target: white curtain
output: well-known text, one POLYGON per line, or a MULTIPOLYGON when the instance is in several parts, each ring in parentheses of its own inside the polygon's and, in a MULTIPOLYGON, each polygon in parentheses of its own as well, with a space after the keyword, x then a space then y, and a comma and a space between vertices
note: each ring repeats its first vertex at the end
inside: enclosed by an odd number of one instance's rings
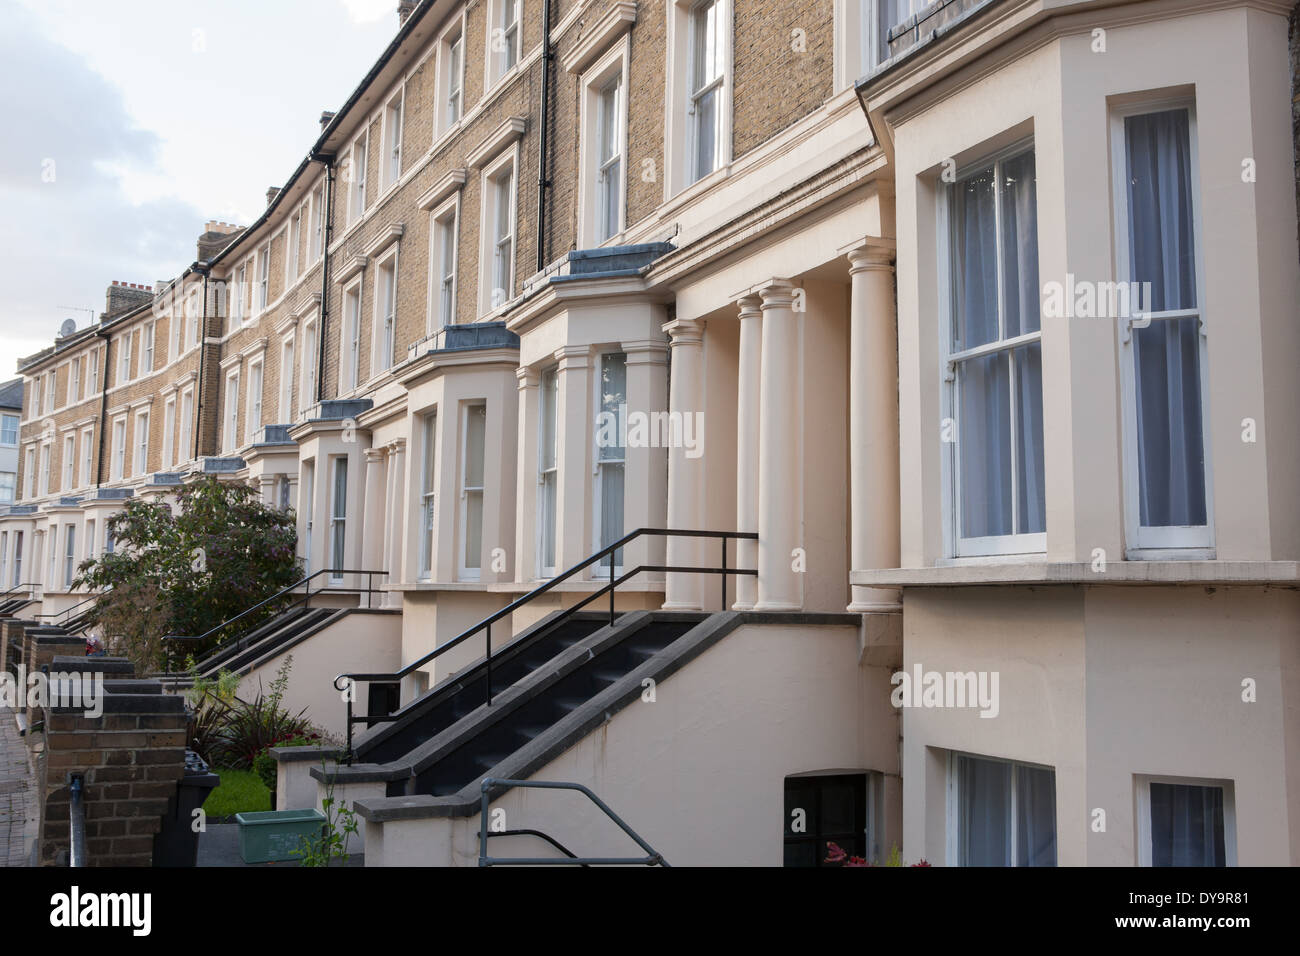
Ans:
POLYGON ((1016 767, 1017 815, 1017 866, 1057 866, 1056 834, 1055 774, 1052 770, 1022 766, 1016 767))
POLYGON ((1011 764, 959 756, 957 762, 959 793, 959 864, 963 866, 1011 866, 1010 839, 1011 764))
POLYGON ((1220 787, 1150 783, 1152 853, 1152 866, 1226 866, 1223 791, 1220 787))
MULTIPOLYGON (((625 450, 620 437, 616 444, 601 444, 599 449, 600 509, 600 547, 604 548, 624 535, 624 506, 625 450)), ((623 352, 603 355, 601 363, 601 409, 603 414, 620 422, 627 401, 626 356, 623 352)), ((612 555, 616 567, 622 565, 622 549, 612 555)), ((610 556, 601 559, 600 566, 608 568, 610 556)))
MULTIPOLYGON (((1205 525, 1206 511, 1198 318, 1154 319, 1148 327, 1133 330, 1139 482, 1140 520, 1145 527, 1205 525)), ((1150 300, 1143 305, 1152 312, 1197 309, 1189 121, 1187 110, 1174 110, 1126 118, 1129 219, 1130 275, 1134 281, 1150 284, 1150 300)))

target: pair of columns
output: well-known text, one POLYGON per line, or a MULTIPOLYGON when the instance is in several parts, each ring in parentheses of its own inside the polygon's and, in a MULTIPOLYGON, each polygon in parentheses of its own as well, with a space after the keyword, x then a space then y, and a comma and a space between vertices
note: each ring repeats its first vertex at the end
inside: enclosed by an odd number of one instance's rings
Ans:
MULTIPOLYGON (((758 569, 758 576, 737 576, 735 610, 786 611, 804 608, 802 537, 804 510, 800 432, 804 425, 801 358, 802 302, 792 281, 775 277, 740 298, 737 400, 736 530, 758 533, 758 541, 737 542, 737 567, 758 569)), ((897 354, 891 248, 863 244, 847 250, 851 280, 849 425, 850 461, 851 569, 898 566, 897 354)), ((703 322, 679 318, 665 325, 672 346, 671 410, 702 410, 704 377, 703 322)), ((722 523, 704 516, 706 456, 690 460, 679 448, 670 451, 668 526, 722 531, 722 523)), ((701 608, 701 575, 669 574, 666 587, 666 609, 701 608)), ((681 538, 669 540, 668 564, 678 566, 716 565, 713 549, 703 553, 697 539, 681 538)), ((897 608, 897 591, 853 586, 849 611, 862 612, 897 608)))

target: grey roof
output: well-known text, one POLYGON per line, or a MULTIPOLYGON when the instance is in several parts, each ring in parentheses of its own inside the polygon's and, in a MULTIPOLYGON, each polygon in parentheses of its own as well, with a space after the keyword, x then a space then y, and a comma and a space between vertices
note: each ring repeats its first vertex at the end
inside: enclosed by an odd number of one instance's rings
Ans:
POLYGON ((8 382, 0 383, 0 408, 21 409, 23 405, 23 379, 19 378, 8 382))

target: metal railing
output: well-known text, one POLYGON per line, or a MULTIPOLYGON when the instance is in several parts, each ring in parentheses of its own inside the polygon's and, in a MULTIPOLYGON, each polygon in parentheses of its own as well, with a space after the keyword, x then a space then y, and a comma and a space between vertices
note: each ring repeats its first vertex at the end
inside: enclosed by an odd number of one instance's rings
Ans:
POLYGON ((26 591, 32 596, 42 585, 39 583, 29 583, 17 584, 0 594, 0 602, 8 600, 16 593, 22 591, 26 591))
MULTIPOLYGON (((377 576, 386 577, 388 572, 384 570, 356 570, 324 568, 312 573, 292 585, 246 609, 233 617, 197 636, 181 635, 166 635, 165 640, 176 642, 203 642, 242 619, 284 598, 297 593, 299 588, 307 587, 300 600, 288 602, 278 613, 290 610, 301 604, 304 609, 309 609, 312 595, 331 592, 367 594, 367 609, 373 608, 373 594, 383 592, 373 587, 373 578, 377 576), (343 580, 347 576, 359 577, 364 575, 367 579, 366 588, 329 586, 343 580), (323 575, 329 575, 327 584, 313 591, 310 582, 323 575)), ((240 649, 249 635, 245 635, 240 640, 230 644, 222 645, 221 650, 240 649)))
POLYGON ((39 614, 34 617, 38 619, 50 618, 55 619, 52 623, 58 626, 66 625, 75 616, 74 612, 88 604, 92 604, 101 597, 103 592, 92 595, 63 611, 46 614, 39 614))
POLYGON ((584 866, 605 865, 639 865, 669 867, 668 862, 641 837, 606 804, 587 787, 577 783, 567 782, 488 778, 483 779, 481 786, 479 853, 478 866, 483 867, 498 865, 536 866, 571 865, 584 866), (490 833, 488 829, 490 790, 496 786, 536 789, 571 790, 582 793, 647 853, 642 857, 579 857, 572 854, 550 837, 536 830, 509 831, 490 833), (492 858, 487 855, 487 842, 490 837, 530 833, 539 836, 566 854, 564 858, 492 858))
POLYGON ((79 774, 73 774, 70 780, 70 848, 69 863, 71 867, 84 867, 86 862, 85 812, 84 797, 84 777, 79 774))
POLYGON ((739 575, 757 576, 757 570, 727 567, 727 543, 731 540, 757 540, 758 534, 751 532, 717 531, 642 528, 631 532, 549 580, 398 671, 390 673, 347 673, 337 676, 333 682, 336 690, 343 692, 347 710, 345 762, 351 764, 353 757, 353 726, 358 723, 370 724, 396 720, 394 715, 354 714, 354 689, 357 682, 397 682, 482 631, 485 635, 485 704, 492 704, 492 625, 521 607, 610 555, 608 583, 560 613, 552 622, 552 627, 606 594, 609 594, 609 621, 612 626, 616 620, 615 595, 617 586, 642 572, 721 574, 722 607, 726 607, 727 577, 739 575), (614 555, 632 541, 642 536, 711 538, 721 540, 721 564, 717 567, 657 565, 640 565, 617 576, 614 555))

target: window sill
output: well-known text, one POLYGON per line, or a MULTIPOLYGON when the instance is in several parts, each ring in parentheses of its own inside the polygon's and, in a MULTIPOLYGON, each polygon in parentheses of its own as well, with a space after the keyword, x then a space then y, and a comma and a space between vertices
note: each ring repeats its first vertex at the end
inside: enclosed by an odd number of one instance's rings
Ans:
POLYGON ((850 581, 853 585, 871 587, 952 587, 1059 584, 1068 585, 1185 585, 1294 586, 1300 583, 1300 561, 1275 561, 1153 560, 1108 562, 1105 571, 1094 571, 1092 562, 1013 562, 1005 560, 999 563, 978 563, 938 567, 862 570, 850 572, 850 581))

